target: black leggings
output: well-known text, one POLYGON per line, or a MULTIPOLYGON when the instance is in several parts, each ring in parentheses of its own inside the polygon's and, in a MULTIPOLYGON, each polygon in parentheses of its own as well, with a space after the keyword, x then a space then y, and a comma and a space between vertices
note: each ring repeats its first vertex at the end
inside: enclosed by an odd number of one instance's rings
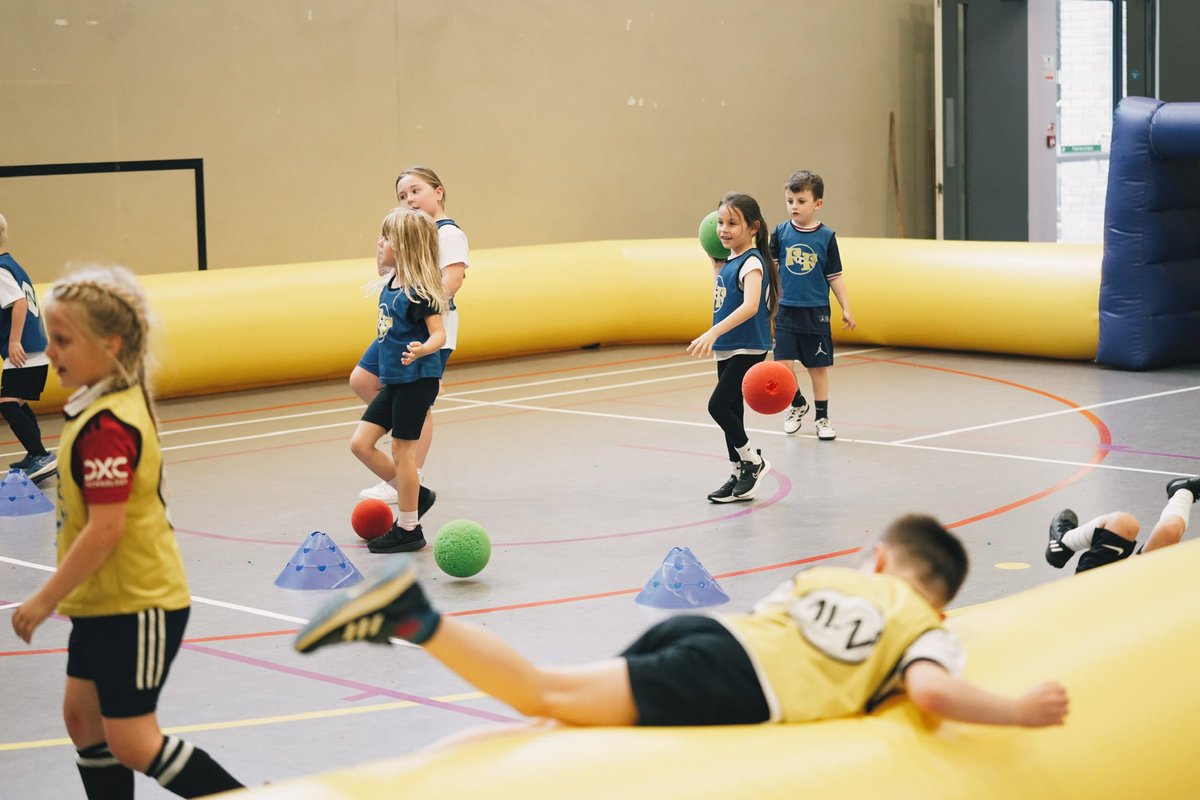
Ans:
POLYGON ((742 390, 742 381, 747 371, 756 364, 765 360, 766 353, 735 355, 717 362, 717 383, 709 400, 708 411, 724 433, 730 461, 735 464, 741 460, 738 449, 746 446, 749 440, 744 427, 744 404, 742 390))

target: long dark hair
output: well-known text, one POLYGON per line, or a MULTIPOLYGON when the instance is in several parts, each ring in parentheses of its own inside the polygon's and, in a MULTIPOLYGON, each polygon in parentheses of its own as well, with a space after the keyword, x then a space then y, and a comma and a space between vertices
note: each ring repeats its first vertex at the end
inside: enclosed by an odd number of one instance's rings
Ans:
POLYGON ((758 250, 765 267, 768 288, 766 301, 769 318, 773 320, 777 311, 781 289, 778 267, 770 253, 768 228, 757 201, 751 196, 735 192, 727 193, 721 200, 717 208, 728 206, 736 210, 743 218, 754 234, 754 245, 758 250))

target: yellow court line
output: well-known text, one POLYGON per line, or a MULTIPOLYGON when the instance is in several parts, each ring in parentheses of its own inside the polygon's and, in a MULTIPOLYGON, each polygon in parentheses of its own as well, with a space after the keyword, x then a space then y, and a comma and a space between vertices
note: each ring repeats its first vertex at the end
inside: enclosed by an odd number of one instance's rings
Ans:
MULTIPOLYGON (((307 712, 292 714, 180 726, 162 729, 164 733, 173 734, 247 727, 338 717, 350 715, 393 710, 421 705, 411 701, 397 701, 386 703, 360 706, 349 708, 307 712)), ((69 738, 41 740, 0 744, 0 752, 73 745, 69 738)), ((434 698, 435 701, 451 703, 482 698, 487 696, 479 691, 434 698)))

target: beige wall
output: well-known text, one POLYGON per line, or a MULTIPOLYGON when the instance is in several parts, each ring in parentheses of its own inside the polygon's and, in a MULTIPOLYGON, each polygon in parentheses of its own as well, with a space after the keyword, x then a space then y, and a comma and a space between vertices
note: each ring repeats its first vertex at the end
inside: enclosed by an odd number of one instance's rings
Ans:
MULTIPOLYGON (((341 258, 372 255, 378 221, 394 199, 390 183, 400 167, 417 162, 434 166, 448 185, 448 210, 467 229, 473 247, 688 235, 724 191, 735 188, 758 195, 771 222, 783 219, 782 182, 797 167, 816 169, 827 179, 825 221, 847 236, 890 236, 897 232, 888 160, 888 113, 896 112, 902 204, 908 236, 932 236, 932 4, 926 0, 750 0, 734 5, 708 0, 402 2, 398 0, 122 0, 0 1, 6 42, 0 72, 4 165, 123 160, 204 158, 210 268, 341 258)), ((142 273, 193 269, 196 246, 190 173, 0 179, 0 211, 10 218, 10 248, 38 281, 52 279, 69 260, 123 261, 142 273)))

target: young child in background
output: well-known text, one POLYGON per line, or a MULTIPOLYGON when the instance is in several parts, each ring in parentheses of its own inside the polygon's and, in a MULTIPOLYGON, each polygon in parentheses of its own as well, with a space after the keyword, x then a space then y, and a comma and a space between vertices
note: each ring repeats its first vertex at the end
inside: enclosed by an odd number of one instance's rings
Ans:
POLYGON ((1062 724, 1068 706, 1065 689, 1054 683, 1041 684, 1016 699, 993 694, 960 678, 966 657, 960 641, 941 625, 941 612, 965 580, 968 558, 962 544, 929 516, 909 515, 894 521, 866 555, 861 568, 815 567, 799 573, 745 614, 675 616, 652 627, 618 658, 574 667, 540 667, 531 663, 492 633, 434 610, 415 581, 412 564, 401 564, 380 578, 332 600, 298 635, 294 645, 301 653, 345 641, 364 640, 386 644, 394 636, 417 644, 474 686, 529 716, 547 717, 573 725, 644 726, 749 724, 768 722, 798 722, 845 717, 869 711, 892 694, 904 693, 923 711, 963 722, 1034 727, 1062 724))
POLYGON ((431 407, 437 395, 444 364, 439 352, 445 340, 443 317, 448 305, 438 264, 438 236, 435 221, 423 212, 399 207, 384 218, 381 233, 381 263, 393 271, 379 295, 378 344, 381 389, 370 402, 351 439, 351 450, 378 478, 394 483, 398 498, 398 517, 389 532, 367 543, 371 552, 394 553, 422 549, 426 544, 419 521, 419 474, 416 460, 421 433, 431 407), (390 457, 376 448, 378 441, 390 430, 392 437, 390 457))
POLYGON ((45 352, 47 341, 41 318, 41 310, 30 278, 7 250, 8 229, 5 217, 0 214, 0 338, 7 343, 0 382, 0 412, 25 450, 26 456, 8 467, 25 471, 31 480, 38 483, 56 473, 56 457, 44 448, 37 418, 28 402, 40 399, 47 380, 49 360, 45 352))
POLYGON ((143 772, 180 797, 198 797, 242 786, 203 750, 161 731, 156 715, 157 699, 182 641, 191 605, 187 581, 164 500, 162 456, 146 372, 149 328, 147 301, 130 273, 118 267, 80 272, 54 283, 47 300, 48 353, 63 386, 78 390, 67 400, 60 449, 65 465, 58 486, 58 570, 15 611, 12 622, 15 633, 28 644, 35 630, 54 609, 71 619, 64 710, 67 731, 78 752, 77 764, 88 799, 97 800, 133 799, 133 770, 143 772))
MULTIPOLYGON (((446 189, 433 169, 422 166, 412 166, 401 172, 395 183, 397 198, 401 205, 423 211, 434 219, 438 228, 439 262, 444 288, 449 304, 444 320, 447 340, 439 353, 445 366, 456 346, 459 323, 454 297, 462 285, 469 262, 469 249, 466 235, 445 212, 446 189)), ((374 341, 351 374, 350 385, 360 399, 368 404, 380 388, 377 345, 374 341)), ((423 427, 416 454, 418 476, 422 484, 419 494, 418 506, 421 516, 435 503, 436 493, 424 486, 423 468, 432 443, 433 418, 430 412, 423 427)), ((380 499, 395 504, 397 499, 394 487, 387 481, 361 491, 359 497, 380 499)))
MULTIPOLYGON (((1134 551, 1141 524, 1131 513, 1120 511, 1107 513, 1080 525, 1077 515, 1070 509, 1064 509, 1057 514, 1050 525, 1049 540, 1045 554, 1047 562, 1055 568, 1063 568, 1077 552, 1083 551, 1076 569, 1077 573, 1116 562, 1130 556, 1134 551)), ((1192 505, 1200 496, 1200 476, 1175 478, 1165 485, 1168 501, 1142 550, 1146 552, 1176 544, 1181 540, 1188 526, 1192 505)))
POLYGON ((731 466, 731 477, 707 496, 712 503, 751 500, 771 466, 752 444, 745 430, 742 380, 749 369, 764 360, 771 347, 771 325, 779 298, 779 275, 774 259, 758 246, 765 243, 767 229, 757 201, 745 194, 731 193, 723 197, 718 207, 717 237, 731 253, 726 260, 713 259, 714 275, 713 325, 710 329, 690 343, 687 351, 698 358, 713 354, 717 363, 717 383, 710 397, 708 411, 723 431, 731 466))
MULTIPOLYGON (((770 253, 779 265, 782 288, 780 312, 776 321, 774 359, 792 367, 792 361, 800 360, 810 376, 815 407, 815 428, 819 440, 833 440, 837 435, 828 417, 829 386, 828 369, 833 363, 833 342, 831 332, 829 294, 832 290, 841 308, 844 329, 855 329, 842 274, 842 264, 834 231, 816 220, 815 215, 823 206, 824 183, 820 176, 808 171, 798 171, 789 178, 784 190, 790 220, 777 226, 770 241, 770 253)), ((798 388, 784 422, 784 431, 792 435, 800 429, 801 420, 809 405, 798 388)))

